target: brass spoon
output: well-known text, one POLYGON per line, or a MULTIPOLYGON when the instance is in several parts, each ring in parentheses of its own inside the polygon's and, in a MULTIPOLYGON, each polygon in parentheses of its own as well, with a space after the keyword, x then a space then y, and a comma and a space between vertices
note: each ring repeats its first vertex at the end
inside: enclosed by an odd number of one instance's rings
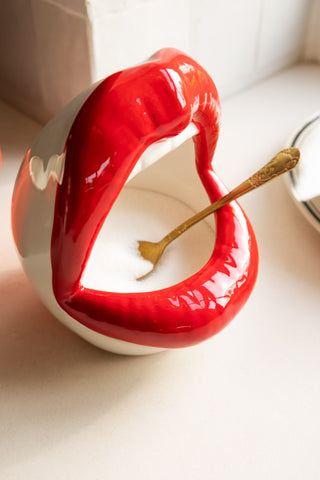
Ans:
POLYGON ((138 246, 141 256, 153 264, 153 268, 147 273, 137 278, 137 280, 141 280, 147 277, 155 269, 159 262, 165 248, 174 240, 192 226, 209 215, 230 202, 264 184, 274 178, 292 169, 298 164, 300 157, 300 152, 298 148, 291 147, 280 151, 276 156, 257 172, 227 194, 204 209, 182 223, 158 242, 138 241, 138 246))

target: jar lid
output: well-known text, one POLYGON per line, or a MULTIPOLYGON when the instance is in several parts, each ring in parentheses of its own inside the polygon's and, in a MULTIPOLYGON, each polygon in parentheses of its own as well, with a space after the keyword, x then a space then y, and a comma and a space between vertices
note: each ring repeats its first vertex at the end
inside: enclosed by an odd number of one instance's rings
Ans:
POLYGON ((320 113, 315 114, 300 127, 293 136, 289 145, 291 147, 296 147, 300 149, 301 153, 301 158, 297 167, 289 172, 286 176, 289 190, 295 202, 308 221, 320 232, 320 113))

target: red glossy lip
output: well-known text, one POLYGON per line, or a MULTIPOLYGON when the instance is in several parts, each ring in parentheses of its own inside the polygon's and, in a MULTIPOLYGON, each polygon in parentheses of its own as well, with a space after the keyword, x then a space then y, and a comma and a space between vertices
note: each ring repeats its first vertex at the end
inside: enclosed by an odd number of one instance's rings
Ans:
POLYGON ((63 182, 57 191, 51 249, 54 294, 59 305, 71 316, 88 327, 102 334, 130 342, 157 347, 180 347, 194 344, 215 334, 229 322, 244 304, 252 289, 256 278, 258 258, 255 237, 246 216, 235 202, 221 209, 216 215, 217 237, 214 251, 208 263, 195 275, 172 287, 154 292, 125 294, 92 290, 81 286, 81 276, 100 228, 135 164, 149 145, 166 137, 177 135, 192 121, 198 126, 200 133, 194 138, 198 173, 211 201, 226 191, 212 169, 211 162, 219 132, 220 106, 215 85, 205 70, 189 57, 174 49, 164 49, 153 56, 147 63, 115 74, 103 81, 90 96, 81 109, 71 129, 66 145, 66 162, 63 182))

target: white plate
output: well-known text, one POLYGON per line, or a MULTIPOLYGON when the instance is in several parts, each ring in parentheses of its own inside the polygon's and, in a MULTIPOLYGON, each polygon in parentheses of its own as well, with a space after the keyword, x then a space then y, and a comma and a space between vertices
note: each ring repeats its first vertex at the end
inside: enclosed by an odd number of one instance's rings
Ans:
POLYGON ((296 147, 300 149, 301 153, 301 159, 299 165, 286 176, 288 188, 297 206, 309 222, 320 232, 320 114, 317 113, 303 124, 295 133, 289 143, 289 147, 296 147))

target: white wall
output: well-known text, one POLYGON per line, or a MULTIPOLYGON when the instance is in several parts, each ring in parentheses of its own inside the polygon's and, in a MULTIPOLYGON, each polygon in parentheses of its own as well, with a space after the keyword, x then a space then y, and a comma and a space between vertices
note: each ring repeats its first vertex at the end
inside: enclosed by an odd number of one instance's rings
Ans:
POLYGON ((191 44, 191 53, 207 66, 210 73, 215 79, 222 96, 234 93, 256 81, 289 65, 301 58, 304 42, 310 4, 309 0, 252 0, 230 1, 217 0, 213 2, 209 0, 193 0, 193 17, 197 19, 192 29, 191 44), (198 1, 202 8, 197 10, 198 1))
POLYGON ((91 63, 88 39, 90 27, 84 0, 0 0, 0 96, 18 108, 41 122, 45 122, 76 94, 84 89, 91 81, 91 63))
POLYGON ((117 70, 140 62, 158 49, 168 45, 179 48, 192 56, 207 69, 215 81, 222 98, 234 93, 259 80, 301 59, 304 53, 307 59, 320 60, 319 20, 320 14, 319 0, 86 0, 1 0, 0 7, 0 95, 38 120, 46 121, 68 101, 88 84, 117 70))
POLYGON ((306 37, 304 57, 308 60, 313 61, 320 62, 320 0, 313 0, 310 8, 309 19, 309 24, 307 33, 306 37))
POLYGON ((140 61, 163 46, 175 46, 190 54, 206 68, 214 79, 222 96, 231 94, 259 79, 289 65, 299 59, 303 50, 310 4, 309 0, 138 0, 124 0, 117 2, 110 0, 90 0, 88 10, 92 26, 93 35, 94 69, 93 74, 95 78, 101 78, 115 70, 140 61))

